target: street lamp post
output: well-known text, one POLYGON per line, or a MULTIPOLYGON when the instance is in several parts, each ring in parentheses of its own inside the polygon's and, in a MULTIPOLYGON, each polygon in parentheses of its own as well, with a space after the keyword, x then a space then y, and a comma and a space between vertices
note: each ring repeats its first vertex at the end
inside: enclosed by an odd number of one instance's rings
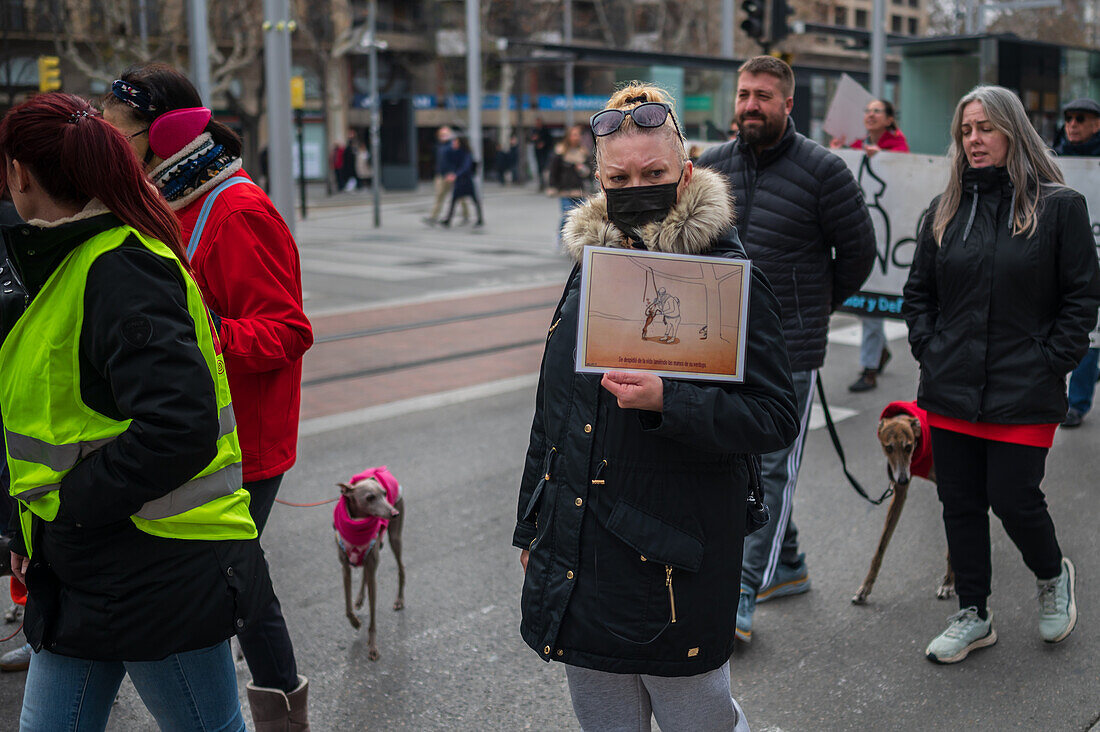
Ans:
POLYGON ((386 46, 376 39, 377 27, 377 0, 371 0, 369 6, 369 54, 368 59, 371 102, 370 121, 372 178, 373 224, 375 228, 379 228, 381 224, 380 202, 381 192, 381 146, 380 142, 381 112, 381 103, 378 79, 378 49, 386 46))
POLYGON ((474 161, 479 161, 475 178, 475 185, 480 195, 485 162, 482 155, 482 120, 481 115, 482 93, 480 40, 480 3, 476 0, 465 0, 467 67, 468 121, 468 136, 474 161))
POLYGON ((292 119, 290 93, 290 33, 297 26, 289 18, 289 0, 264 0, 264 63, 268 132, 268 164, 271 199, 293 235, 295 228, 295 215, 293 197, 292 135, 291 126, 292 119))
POLYGON ((195 85, 203 104, 212 105, 210 68, 209 59, 209 45, 206 0, 188 0, 188 20, 190 40, 190 57, 191 77, 195 85))

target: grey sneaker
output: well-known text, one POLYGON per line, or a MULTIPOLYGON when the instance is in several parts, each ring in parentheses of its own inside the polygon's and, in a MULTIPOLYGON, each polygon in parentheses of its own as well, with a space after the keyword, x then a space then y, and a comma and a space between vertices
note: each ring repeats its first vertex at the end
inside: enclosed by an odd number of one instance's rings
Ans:
POLYGON ((750 643, 752 636, 752 626, 756 603, 756 593, 743 584, 740 589, 739 603, 736 615, 735 628, 735 635, 737 639, 745 643, 750 643))
POLYGON ((17 671, 27 671, 32 653, 30 644, 24 644, 18 648, 8 652, 0 656, 0 671, 8 672, 17 671))
POLYGON ((993 645, 998 640, 992 625, 992 615, 990 611, 986 620, 980 618, 976 607, 972 606, 961 610, 949 618, 950 625, 930 643, 925 652, 928 659, 939 664, 948 664, 962 661, 973 650, 993 645))
POLYGON ((798 555, 797 563, 792 566, 781 562, 777 567, 770 584, 760 590, 756 596, 756 601, 760 603, 781 597, 805 593, 810 590, 810 580, 805 561, 805 553, 798 555))
POLYGON ((1077 612, 1075 598, 1075 567, 1068 558, 1063 557, 1061 574, 1054 579, 1037 582, 1040 613, 1039 631, 1043 640, 1050 643, 1059 642, 1067 637, 1074 629, 1077 618, 1077 612))

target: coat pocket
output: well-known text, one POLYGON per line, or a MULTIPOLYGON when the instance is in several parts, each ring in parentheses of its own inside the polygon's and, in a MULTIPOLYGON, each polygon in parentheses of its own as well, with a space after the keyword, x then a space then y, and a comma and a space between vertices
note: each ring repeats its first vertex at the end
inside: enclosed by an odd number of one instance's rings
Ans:
POLYGON ((653 642, 671 625, 677 623, 677 613, 675 579, 677 573, 696 573, 701 566, 704 550, 703 540, 619 498, 614 507, 603 530, 597 540, 596 575, 598 613, 605 628, 618 638, 641 645, 653 642))

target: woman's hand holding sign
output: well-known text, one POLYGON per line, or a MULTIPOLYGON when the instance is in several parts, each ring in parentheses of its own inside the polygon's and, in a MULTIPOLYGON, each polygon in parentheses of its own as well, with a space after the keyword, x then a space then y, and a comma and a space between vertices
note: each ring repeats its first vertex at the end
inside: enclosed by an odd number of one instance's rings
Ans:
POLYGON ((635 409, 659 412, 663 411, 664 390, 662 377, 646 372, 633 372, 611 371, 605 373, 601 381, 602 386, 617 398, 618 407, 626 409, 635 409))

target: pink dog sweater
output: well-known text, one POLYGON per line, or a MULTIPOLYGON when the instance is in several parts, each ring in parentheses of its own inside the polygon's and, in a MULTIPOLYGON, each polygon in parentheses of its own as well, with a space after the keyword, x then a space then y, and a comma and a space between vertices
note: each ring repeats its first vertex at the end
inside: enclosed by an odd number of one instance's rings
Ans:
MULTIPOLYGON (((335 505, 333 515, 334 527, 338 535, 341 547, 348 557, 349 564, 359 567, 377 539, 388 527, 389 519, 371 516, 361 519, 352 518, 349 513, 345 496, 341 496, 335 505)), ((398 481, 388 470, 386 466, 372 467, 352 477, 351 485, 370 477, 376 479, 386 491, 386 498, 389 503, 395 504, 400 494, 400 487, 398 481)))
POLYGON ((933 456, 930 438, 930 423, 927 412, 919 407, 915 402, 893 402, 887 405, 881 415, 881 419, 905 414, 918 419, 920 423, 920 437, 910 461, 910 472, 915 476, 927 479, 930 470, 933 466, 933 456))

